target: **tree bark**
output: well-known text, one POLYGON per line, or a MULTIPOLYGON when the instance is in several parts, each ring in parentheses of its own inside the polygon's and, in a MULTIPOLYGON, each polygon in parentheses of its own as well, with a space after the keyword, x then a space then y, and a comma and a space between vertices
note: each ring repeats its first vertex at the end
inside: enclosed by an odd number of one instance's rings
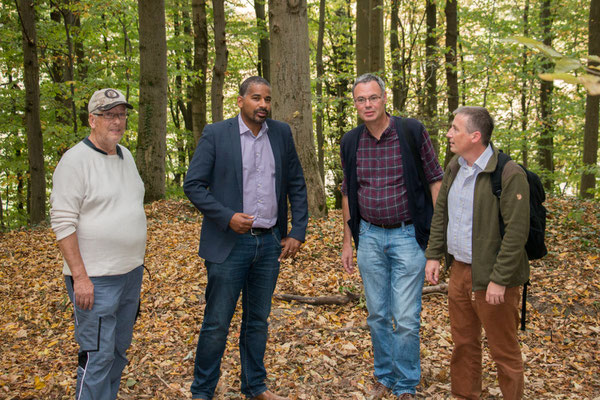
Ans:
POLYGON ((213 0, 214 30, 215 56, 215 62, 213 68, 213 73, 211 85, 211 111, 213 123, 223 120, 223 106, 224 96, 223 91, 225 78, 225 74, 227 70, 228 54, 225 31, 226 24, 224 6, 224 0, 213 0))
POLYGON ((385 71, 384 42, 384 23, 383 0, 371 0, 370 11, 369 41, 370 61, 370 65, 369 72, 373 72, 377 73, 381 76, 384 76, 385 71))
MULTIPOLYGON (((542 80, 540 87, 540 102, 542 129, 540 137, 538 141, 539 153, 539 162, 543 171, 542 178, 546 191, 552 191, 553 185, 553 180, 552 173, 554 172, 553 153, 553 131, 552 102, 553 82, 542 80)), ((552 25, 552 14, 551 12, 552 0, 543 0, 540 14, 541 24, 543 31, 543 43, 551 48, 552 42, 552 35, 551 31, 552 25)), ((546 62, 542 68, 546 71, 550 71, 552 68, 551 62, 546 62)))
MULTIPOLYGON (((192 13, 194 33, 194 63, 193 65, 195 76, 192 95, 192 112, 193 134, 196 146, 200 138, 203 130, 207 122, 206 109, 207 74, 208 58, 208 34, 206 12, 206 0, 192 0, 192 13)), ((193 153, 188 157, 191 159, 193 153)))
POLYGON ((312 132, 311 88, 310 77, 308 24, 306 0, 269 0, 269 16, 271 47, 272 108, 273 117, 288 123, 291 127, 306 181, 308 194, 309 211, 311 216, 319 218, 327 215, 327 208, 323 182, 319 173, 312 132))
MULTIPOLYGON (((521 128, 523 136, 521 147, 522 160, 523 166, 528 167, 528 151, 526 134, 527 130, 528 114, 529 112, 527 94, 529 84, 528 71, 527 67, 528 63, 528 50, 524 48, 522 55, 522 69, 521 100, 521 128)), ((529 37, 529 10, 530 0, 525 0, 525 4, 523 14, 523 31, 524 37, 529 37)))
POLYGON ((324 74, 323 51, 324 40, 325 18, 325 0, 320 0, 319 11, 319 22, 317 43, 316 58, 317 79, 316 82, 317 109, 315 118, 316 122, 317 147, 318 165, 320 175, 323 182, 325 181, 324 150, 323 114, 324 109, 323 98, 323 84, 324 74))
POLYGON ((268 26, 267 25, 265 9, 266 0, 256 0, 254 1, 257 20, 257 25, 259 33, 258 54, 258 74, 268 81, 270 82, 270 50, 268 26))
MULTIPOLYGON (((583 160, 583 165, 586 170, 582 175, 581 179, 580 194, 582 198, 593 198, 596 184, 596 174, 592 172, 587 171, 588 168, 593 168, 597 166, 598 141, 599 127, 599 117, 600 95, 592 96, 588 94, 586 100, 586 111, 584 133, 583 160)), ((600 0, 591 0, 589 19, 589 32, 588 47, 590 55, 600 56, 600 0)), ((594 66, 598 67, 599 63, 590 62, 590 66, 594 66)))
POLYGON ((425 106, 425 124, 437 153, 439 153, 439 147, 437 113, 437 70, 438 66, 437 55, 437 36, 436 32, 437 18, 437 9, 435 0, 426 0, 426 49, 425 93, 426 91, 425 106))
POLYGON ((392 92, 393 100, 392 98, 393 112, 396 113, 402 112, 401 103, 401 97, 402 95, 400 85, 401 80, 399 75, 402 66, 400 58, 401 58, 401 51, 399 43, 399 19, 398 15, 399 11, 399 4, 400 0, 392 0, 391 9, 390 47, 392 64, 392 92))
POLYGON ((35 16, 34 3, 29 0, 19 0, 18 6, 22 29, 22 41, 24 65, 25 100, 25 115, 28 151, 30 182, 29 190, 30 194, 29 211, 30 223, 35 225, 44 221, 46 214, 46 193, 45 172, 43 154, 43 138, 40 119, 40 103, 39 70, 37 51, 37 34, 35 24, 35 16))
POLYGON ((140 61, 139 110, 138 140, 136 158, 136 163, 145 186, 145 202, 149 202, 164 198, 165 194, 165 177, 167 98, 167 54, 165 20, 165 5, 164 0, 138 0, 140 61))
POLYGON ((384 37, 383 33, 384 29, 383 16, 383 0, 357 0, 356 33, 357 76, 369 72, 383 75, 385 70, 384 45, 384 37))
POLYGON ((356 5, 356 74, 359 76, 370 71, 370 52, 369 48, 370 42, 370 12, 371 0, 357 0, 356 5))
MULTIPOLYGON (((457 11, 457 0, 447 0, 445 8, 446 23, 445 44, 446 48, 445 59, 445 68, 447 84, 448 108, 448 122, 450 124, 454 117, 453 113, 459 106, 459 92, 457 66, 457 41, 459 33, 457 11)), ((450 146, 446 146, 446 151, 445 155, 444 166, 448 164, 453 155, 450 149, 450 146)))

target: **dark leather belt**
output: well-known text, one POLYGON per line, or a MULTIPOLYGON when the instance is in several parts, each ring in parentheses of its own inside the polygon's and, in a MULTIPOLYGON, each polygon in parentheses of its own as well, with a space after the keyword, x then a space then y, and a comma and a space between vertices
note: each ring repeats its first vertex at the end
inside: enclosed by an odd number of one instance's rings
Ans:
POLYGON ((259 236, 264 234, 273 232, 273 227, 269 228, 251 228, 249 231, 250 234, 254 236, 259 236))
POLYGON ((373 225, 381 228, 388 229, 394 229, 413 224, 411 220, 407 220, 396 224, 380 224, 370 223, 373 225))

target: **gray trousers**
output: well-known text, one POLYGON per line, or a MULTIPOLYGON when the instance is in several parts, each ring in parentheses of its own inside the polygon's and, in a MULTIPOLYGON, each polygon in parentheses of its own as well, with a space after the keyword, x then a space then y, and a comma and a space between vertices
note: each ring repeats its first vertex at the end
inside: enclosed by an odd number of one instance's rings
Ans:
POLYGON ((72 276, 65 276, 65 281, 69 296, 74 306, 75 328, 75 338, 80 348, 79 352, 77 373, 76 400, 116 400, 122 372, 127 363, 126 352, 131 343, 134 325, 140 302, 140 293, 143 275, 143 266, 139 266, 127 274, 90 278, 94 286, 94 302, 92 310, 83 310, 75 305, 72 276))

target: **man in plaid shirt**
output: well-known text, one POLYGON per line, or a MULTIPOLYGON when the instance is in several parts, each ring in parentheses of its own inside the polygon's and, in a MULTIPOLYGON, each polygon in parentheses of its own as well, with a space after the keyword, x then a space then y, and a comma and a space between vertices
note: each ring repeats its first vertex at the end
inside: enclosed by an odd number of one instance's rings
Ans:
POLYGON ((420 379, 420 341, 419 334, 422 290, 426 260, 424 255, 435 201, 440 188, 443 172, 428 134, 418 120, 391 116, 385 111, 386 97, 384 82, 374 74, 365 74, 356 79, 353 88, 354 103, 363 124, 345 134, 341 143, 341 156, 344 173, 342 206, 344 221, 344 233, 342 263, 348 273, 354 273, 352 238, 357 248, 357 262, 364 286, 374 355, 374 374, 376 381, 370 398, 380 398, 391 392, 400 399, 413 399, 420 379), (419 157, 421 162, 415 162, 415 157, 419 157))

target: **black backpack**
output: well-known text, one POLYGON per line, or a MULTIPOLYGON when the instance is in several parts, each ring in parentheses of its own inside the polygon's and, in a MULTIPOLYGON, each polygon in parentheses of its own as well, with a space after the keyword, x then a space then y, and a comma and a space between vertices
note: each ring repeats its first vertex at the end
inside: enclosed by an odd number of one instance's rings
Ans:
MULTIPOLYGON (((545 191, 541 181, 538 175, 519 164, 526 174, 530 192, 530 227, 527 241, 525 245, 525 249, 529 260, 535 260, 544 257, 547 253, 547 248, 545 242, 546 218, 547 211, 543 204, 546 198, 545 191)), ((499 199, 502 192, 501 178, 504 166, 512 159, 509 156, 501 151, 498 154, 498 163, 491 175, 491 179, 492 193, 499 199)), ((523 298, 521 318, 521 330, 525 330, 527 286, 531 284, 528 280, 524 285, 523 292, 523 298)), ((505 228, 501 214, 499 214, 501 236, 503 236, 505 228)))

